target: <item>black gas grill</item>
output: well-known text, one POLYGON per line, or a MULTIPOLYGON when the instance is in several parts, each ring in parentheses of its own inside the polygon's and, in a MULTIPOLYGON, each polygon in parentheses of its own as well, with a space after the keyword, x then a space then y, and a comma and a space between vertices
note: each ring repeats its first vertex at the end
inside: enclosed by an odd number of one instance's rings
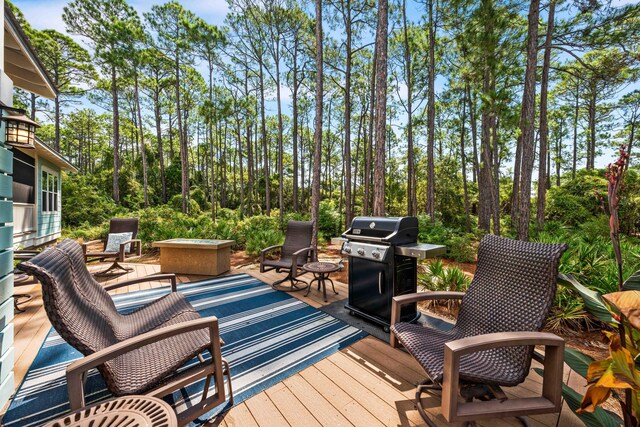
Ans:
MULTIPOLYGON (((384 326, 389 328, 391 315, 391 301, 394 296, 417 292, 417 259, 440 255, 447 249, 439 245, 417 244, 418 228, 418 219, 414 217, 356 217, 352 222, 351 227, 341 236, 346 239, 342 247, 342 253, 349 256, 349 290, 348 303, 344 306, 353 313, 384 326)), ((410 304, 403 307, 401 314, 402 320, 408 322, 416 321, 420 315, 416 308, 416 304, 410 304)))

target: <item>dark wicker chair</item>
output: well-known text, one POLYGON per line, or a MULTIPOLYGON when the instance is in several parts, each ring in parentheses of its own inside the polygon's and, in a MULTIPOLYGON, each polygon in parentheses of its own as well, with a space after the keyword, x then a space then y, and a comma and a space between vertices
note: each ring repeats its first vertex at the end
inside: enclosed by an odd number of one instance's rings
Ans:
POLYGON ((416 388, 416 402, 419 412, 429 425, 435 425, 428 417, 422 405, 421 394, 442 390, 442 414, 448 422, 470 422, 476 419, 515 416, 526 424, 525 415, 559 412, 561 403, 564 340, 552 334, 539 332, 554 302, 559 260, 567 246, 563 244, 529 243, 487 235, 481 241, 478 252, 477 270, 467 292, 425 292, 394 297, 392 305, 391 345, 397 347, 399 341, 420 364, 428 375, 428 379, 416 388), (419 301, 462 298, 458 319, 454 328, 447 332, 426 328, 418 324, 399 323, 401 306, 419 301), (542 396, 507 400, 501 386, 511 387, 522 383, 528 375, 535 345, 545 345, 544 360, 535 353, 536 359, 544 363, 545 372, 542 396), (459 393, 465 401, 459 403, 459 393))
POLYGON ((182 425, 225 402, 224 375, 228 381, 230 405, 233 401, 229 367, 221 355, 218 321, 216 317, 202 318, 177 290, 175 274, 163 274, 130 280, 103 288, 87 270, 80 245, 68 238, 55 247, 49 248, 33 258, 20 264, 19 268, 41 281, 45 311, 52 324, 61 337, 85 356, 67 367, 67 380, 71 411, 85 406, 84 381, 87 371, 96 367, 104 378, 109 390, 116 396, 140 394, 162 397, 198 380, 205 379, 203 398, 178 415, 182 425), (129 314, 120 314, 107 291, 137 283, 170 279, 172 292, 129 314), (201 362, 176 374, 178 369, 197 356, 201 362), (208 394, 212 379, 215 386, 215 394, 208 394), (203 356, 207 350, 211 357, 208 361, 203 356))
POLYGON ((294 291, 306 289, 308 284, 296 278, 298 274, 304 264, 316 259, 316 249, 312 247, 313 223, 306 221, 288 221, 285 239, 283 245, 276 245, 261 250, 259 258, 260 266, 260 273, 276 269, 277 273, 285 269, 288 273, 286 277, 273 283, 272 287, 279 290, 294 291), (277 260, 268 259, 267 256, 276 249, 280 249, 280 258, 277 260), (290 288, 286 289, 278 286, 287 281, 290 281, 290 288), (297 283, 302 283, 304 286, 299 287, 297 283))
POLYGON ((103 261, 109 259, 114 259, 113 264, 104 270, 94 273, 95 276, 110 276, 114 270, 118 270, 122 273, 133 271, 133 268, 121 266, 120 262, 124 262, 128 258, 141 256, 141 242, 137 237, 139 225, 139 218, 111 218, 109 228, 109 234, 116 233, 124 233, 128 232, 132 233, 131 239, 121 243, 118 251, 106 252, 107 240, 94 240, 82 244, 85 262, 98 261, 103 261), (103 246, 102 251, 92 252, 88 251, 88 246, 102 242, 103 246), (129 245, 129 250, 126 249, 129 245))

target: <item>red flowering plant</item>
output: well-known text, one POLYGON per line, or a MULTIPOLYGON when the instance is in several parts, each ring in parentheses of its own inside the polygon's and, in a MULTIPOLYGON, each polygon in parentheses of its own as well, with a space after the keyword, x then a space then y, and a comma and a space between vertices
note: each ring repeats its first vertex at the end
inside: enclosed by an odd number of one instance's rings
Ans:
POLYGON ((622 270, 622 257, 620 245, 619 228, 619 219, 618 215, 620 198, 619 193, 624 187, 624 175, 629 159, 629 154, 626 150, 626 145, 621 145, 619 152, 619 158, 613 164, 609 164, 605 173, 605 177, 608 182, 608 201, 610 217, 610 234, 618 268, 619 281, 617 289, 622 290, 624 280, 622 270))
POLYGON ((584 286, 569 275, 561 275, 561 280, 569 284, 580 293, 584 300, 586 309, 601 321, 611 326, 613 330, 604 331, 609 343, 610 356, 603 360, 595 360, 577 351, 569 349, 565 351, 565 360, 572 369, 587 379, 588 387, 584 397, 567 387, 563 392, 568 404, 586 425, 601 425, 622 424, 626 427, 636 427, 640 425, 640 272, 635 273, 625 281, 623 275, 623 262, 620 242, 618 213, 620 201, 620 194, 624 187, 624 177, 629 161, 629 154, 623 144, 620 148, 618 160, 607 167, 605 174, 608 184, 607 198, 610 218, 610 234, 618 272, 618 292, 602 295, 584 286), (600 407, 611 396, 620 404, 621 419, 615 414, 600 407))

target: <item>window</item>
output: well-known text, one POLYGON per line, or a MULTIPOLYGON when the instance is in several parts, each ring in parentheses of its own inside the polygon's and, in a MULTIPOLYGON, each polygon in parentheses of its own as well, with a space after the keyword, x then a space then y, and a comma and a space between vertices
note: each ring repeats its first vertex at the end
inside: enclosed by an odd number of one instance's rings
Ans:
POLYGON ((42 212, 59 212, 59 187, 58 183, 59 179, 58 175, 50 171, 42 169, 42 176, 41 186, 42 192, 42 212))
POLYGON ((18 150, 13 150, 13 201, 16 203, 34 204, 36 174, 35 173, 35 159, 25 154, 18 150))

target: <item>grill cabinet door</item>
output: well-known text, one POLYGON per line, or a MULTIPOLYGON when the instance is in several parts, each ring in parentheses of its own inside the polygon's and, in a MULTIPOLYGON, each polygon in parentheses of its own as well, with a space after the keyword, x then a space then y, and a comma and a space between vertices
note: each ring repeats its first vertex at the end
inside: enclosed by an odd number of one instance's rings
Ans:
POLYGON ((363 259, 355 257, 350 257, 349 280, 349 306, 354 309, 364 314, 378 318, 388 325, 390 320, 391 312, 392 285, 393 281, 390 264, 363 259))

